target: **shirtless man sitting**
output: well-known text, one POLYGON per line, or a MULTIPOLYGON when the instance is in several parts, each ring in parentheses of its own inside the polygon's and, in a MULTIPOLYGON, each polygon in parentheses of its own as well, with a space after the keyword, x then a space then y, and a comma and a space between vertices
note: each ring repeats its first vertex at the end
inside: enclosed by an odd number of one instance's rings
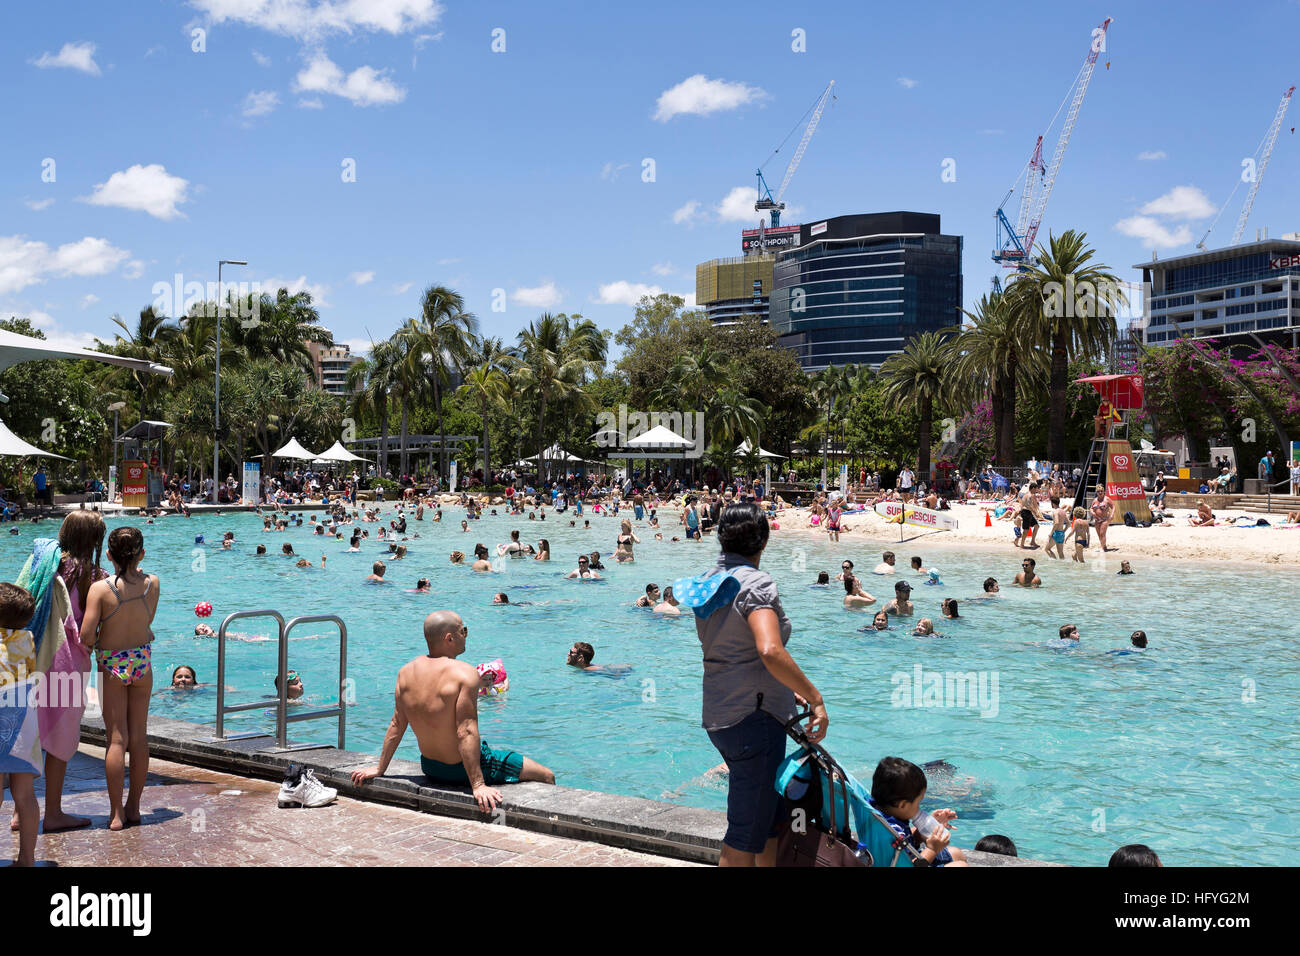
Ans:
POLYGON ((477 707, 480 678, 475 666, 455 659, 466 651, 467 628, 459 616, 448 609, 429 614, 422 625, 429 655, 415 658, 399 670, 395 691, 395 709, 386 735, 378 766, 352 772, 352 783, 359 787, 386 772, 409 724, 414 731, 419 745, 423 774, 436 782, 469 785, 481 812, 489 813, 502 801, 502 794, 492 785, 529 781, 555 784, 554 772, 513 750, 491 748, 479 735, 477 707))

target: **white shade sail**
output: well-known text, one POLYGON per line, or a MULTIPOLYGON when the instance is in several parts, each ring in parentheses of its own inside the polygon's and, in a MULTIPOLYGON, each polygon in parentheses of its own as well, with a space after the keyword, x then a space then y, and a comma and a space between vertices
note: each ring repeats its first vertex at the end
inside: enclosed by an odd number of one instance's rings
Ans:
MULTIPOLYGON (((736 455, 742 457, 748 456, 751 452, 751 446, 748 440, 744 440, 737 448, 735 452, 736 455)), ((767 451, 759 447, 758 452, 759 458, 779 459, 784 457, 767 451)))
MULTIPOLYGON (((542 453, 542 458, 548 461, 571 462, 581 462, 586 460, 568 453, 562 449, 556 443, 542 453)), ((524 460, 530 462, 537 461, 538 456, 534 455, 524 460)))
POLYGON ((83 349, 65 349, 46 341, 6 330, 0 329, 0 372, 20 363, 37 360, 68 359, 85 359, 168 376, 173 374, 173 369, 152 362, 83 349))
POLYGON ((272 457, 278 457, 296 459, 311 461, 315 460, 318 456, 304 448, 295 438, 291 438, 289 442, 278 450, 272 453, 272 457))
POLYGON ((332 462, 349 461, 368 461, 361 456, 356 455, 345 448, 340 441, 336 440, 333 446, 320 454, 319 459, 332 462))
POLYGON ((14 434, 2 420, 0 420, 0 456, 14 457, 41 456, 70 460, 64 456, 58 455, 41 449, 26 442, 14 434))
POLYGON ((693 447, 694 442, 686 439, 664 426, 660 425, 626 441, 624 447, 635 448, 661 448, 665 447, 680 448, 686 448, 693 447))

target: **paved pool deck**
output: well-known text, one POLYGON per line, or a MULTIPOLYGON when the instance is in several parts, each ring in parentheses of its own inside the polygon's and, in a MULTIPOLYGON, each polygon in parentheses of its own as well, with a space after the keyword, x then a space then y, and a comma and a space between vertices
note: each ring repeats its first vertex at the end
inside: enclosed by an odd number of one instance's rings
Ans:
MULTIPOLYGON (((103 748, 84 743, 69 765, 64 798, 66 811, 92 819, 90 828, 38 836, 37 859, 63 867, 278 866, 435 866, 477 867, 692 866, 684 861, 625 850, 593 842, 524 831, 504 825, 436 816, 410 809, 340 797, 331 805, 315 809, 277 808, 278 783, 176 763, 153 756, 142 806, 142 824, 116 833, 107 830, 108 806, 104 780, 103 748)), ((8 859, 17 855, 17 834, 11 834, 8 859)), ((13 808, 10 800, 0 813, 7 824, 13 808)), ((37 784, 38 800, 44 805, 43 777, 37 784)))
MULTIPOLYGON (((38 845, 38 857, 56 860, 84 845, 102 854, 83 861, 113 866, 145 861, 154 865, 254 865, 260 862, 291 865, 333 862, 342 865, 442 865, 462 862, 531 865, 549 859, 565 865, 624 865, 715 864, 726 827, 725 812, 660 801, 537 783, 502 785, 503 805, 492 816, 481 813, 467 787, 433 786, 413 761, 393 760, 386 775, 358 788, 351 784, 350 771, 375 765, 374 755, 315 745, 299 750, 277 751, 270 736, 215 740, 213 726, 150 716, 151 779, 144 803, 146 824, 158 823, 158 843, 129 860, 107 855, 102 839, 83 844, 83 835, 53 835, 38 845), (311 768, 322 782, 339 790, 338 815, 314 810, 277 810, 274 796, 291 762, 311 768), (231 841, 210 841, 191 835, 209 832, 216 819, 231 841), (447 843, 509 851, 513 856, 495 856, 447 843)), ((87 715, 82 722, 83 755, 78 757, 67 788, 76 798, 65 801, 74 814, 95 815, 101 831, 106 824, 102 756, 105 734, 101 719, 87 715)), ((967 851, 968 861, 975 866, 1007 867, 1059 865, 967 851)))

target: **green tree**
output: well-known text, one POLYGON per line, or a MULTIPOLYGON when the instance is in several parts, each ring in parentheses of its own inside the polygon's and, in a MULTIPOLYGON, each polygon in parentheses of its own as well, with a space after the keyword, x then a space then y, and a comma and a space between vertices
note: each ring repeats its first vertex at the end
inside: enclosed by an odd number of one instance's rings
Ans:
POLYGON ((935 406, 946 399, 949 393, 950 359, 952 348, 941 332, 927 331, 913 337, 902 352, 891 355, 882 364, 880 372, 887 385, 887 394, 895 408, 915 407, 919 414, 918 455, 918 476, 924 480, 930 480, 930 456, 932 426, 935 406))

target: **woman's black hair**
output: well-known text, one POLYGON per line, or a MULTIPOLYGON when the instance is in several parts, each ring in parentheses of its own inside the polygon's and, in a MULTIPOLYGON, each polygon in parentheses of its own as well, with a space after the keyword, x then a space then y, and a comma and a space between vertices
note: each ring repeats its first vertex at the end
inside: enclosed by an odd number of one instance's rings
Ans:
POLYGON ((880 761, 873 775, 872 781, 871 796, 879 807, 886 808, 914 799, 927 789, 927 781, 923 770, 915 764, 902 758, 889 756, 880 761))
POLYGON ((952 618, 956 618, 960 616, 958 610, 958 601, 954 598, 945 598, 940 607, 945 611, 950 611, 950 615, 952 618))
POLYGON ((1018 857, 1017 850, 1013 841, 1007 836, 996 834, 992 834, 982 837, 973 848, 977 851, 1014 857, 1018 857))
POLYGON ((722 512, 718 523, 717 532, 722 551, 734 553, 747 557, 759 554, 765 547, 770 533, 767 518, 756 504, 745 502, 729 506, 722 512))
POLYGON ((1156 853, 1146 845, 1136 844, 1131 844, 1119 847, 1111 856, 1108 865, 1110 867, 1160 867, 1161 863, 1156 853))
POLYGON ((846 594, 851 594, 855 593, 856 577, 851 573, 846 573, 843 578, 846 594))
POLYGON ((829 575, 827 571, 819 572, 816 584, 829 584, 829 575))

